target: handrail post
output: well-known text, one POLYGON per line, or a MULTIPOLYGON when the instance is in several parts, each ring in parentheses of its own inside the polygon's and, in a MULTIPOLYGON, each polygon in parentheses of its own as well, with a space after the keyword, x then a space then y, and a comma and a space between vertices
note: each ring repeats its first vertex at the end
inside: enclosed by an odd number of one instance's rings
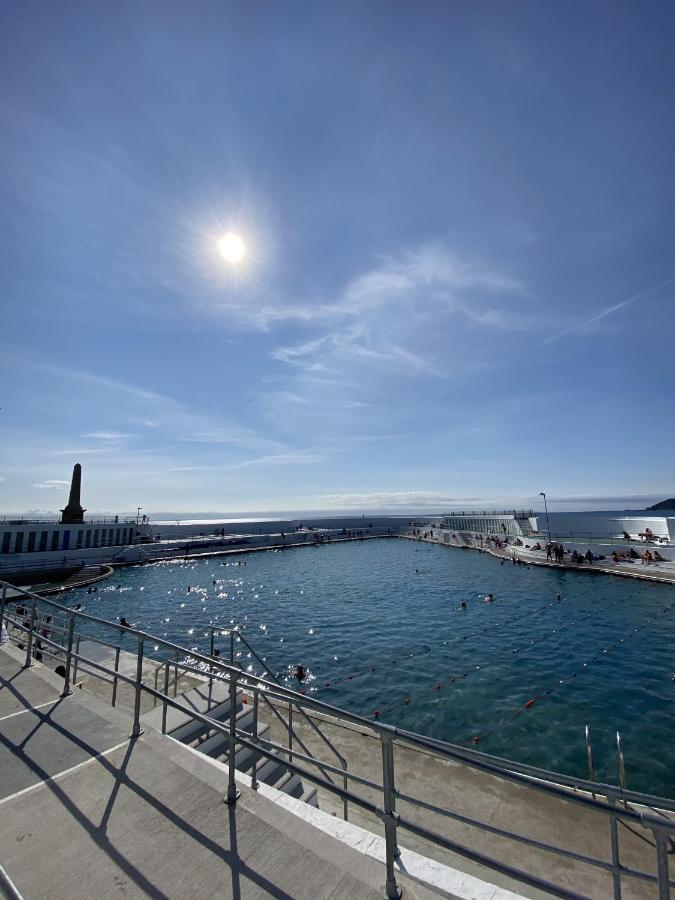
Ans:
MULTIPOLYGON (((588 725, 585 726, 586 746, 588 773, 588 781, 595 782, 595 775, 593 767, 592 750, 592 745, 590 729, 588 725)), ((592 791, 592 796, 595 801, 596 795, 595 791, 592 791)))
POLYGON ((34 597, 32 604, 30 618, 30 625, 28 631, 26 657, 24 666, 29 668, 32 664, 32 656, 33 636, 35 620, 37 597, 34 597))
POLYGON ((113 687, 111 704, 113 708, 116 706, 116 701, 118 686, 118 679, 117 674, 119 671, 120 649, 119 644, 115 650, 115 675, 113 679, 113 687))
POLYGON ((233 629, 230 629, 230 664, 234 666, 234 633, 233 629))
POLYGON ((165 672, 164 675, 164 689, 163 691, 164 695, 162 715, 162 734, 166 734, 167 704, 167 700, 169 688, 170 659, 166 658, 164 665, 165 672))
MULTIPOLYGON (((288 709, 288 748, 289 750, 288 759, 289 765, 292 761, 293 757, 292 749, 293 751, 293 705, 289 700, 288 709)), ((289 771, 293 771, 290 768, 289 771)))
POLYGON ((670 896, 669 875, 669 866, 666 833, 661 829, 653 827, 652 831, 655 841, 657 862, 658 896, 659 900, 669 900, 670 896))
MULTIPOLYGON (((259 689, 254 689, 253 706, 253 742, 256 743, 258 739, 258 725, 259 703, 259 689)), ((253 755, 253 759, 251 777, 251 788, 256 791, 258 786, 257 777, 257 752, 254 748, 253 755)))
POLYGON ((620 859, 616 809, 616 795, 612 792, 607 792, 607 803, 610 809, 610 832, 612 863, 613 895, 614 900, 621 900, 621 876, 620 872, 621 866, 620 859))
POLYGON ((71 683, 70 675, 72 658, 72 654, 75 619, 75 613, 73 610, 69 617, 67 640, 64 687, 60 697, 65 697, 71 694, 70 681, 71 683))
POLYGON ((231 671, 230 676, 230 699, 229 718, 230 732, 228 760, 228 785, 226 797, 224 799, 227 804, 235 804, 240 795, 240 791, 237 789, 235 780, 236 748, 236 708, 237 686, 237 674, 231 671))
POLYGON ((397 845, 397 824, 395 814, 395 788, 393 742, 392 736, 386 732, 381 732, 380 737, 381 741, 383 765, 383 791, 384 813, 386 878, 385 889, 385 897, 389 900, 398 900, 401 895, 401 890, 396 881, 394 865, 394 860, 400 856, 400 851, 397 845))
MULTIPOLYGON (((625 764, 622 743, 622 739, 620 734, 617 730, 616 737, 619 774, 619 778, 622 794, 626 792, 626 783, 625 764)), ((623 802, 625 808, 629 808, 624 796, 623 802)))
POLYGON ((141 693, 142 689, 144 646, 145 636, 142 632, 138 637, 137 663, 136 670, 134 710, 134 717, 131 738, 138 738, 143 732, 140 723, 141 693))
POLYGON ((214 626, 210 624, 210 656, 213 657, 214 653, 214 626))
POLYGON ((72 680, 75 684, 77 680, 77 675, 79 663, 80 646, 81 640, 81 635, 78 634, 75 642, 76 644, 75 659, 73 665, 73 671, 72 680))
MULTIPOLYGON (((5 614, 6 600, 6 596, 7 590, 6 585, 3 585, 1 597, 0 602, 0 644, 2 640, 1 636, 4 625, 5 614)), ((9 635, 9 631, 7 628, 7 632, 9 635)))

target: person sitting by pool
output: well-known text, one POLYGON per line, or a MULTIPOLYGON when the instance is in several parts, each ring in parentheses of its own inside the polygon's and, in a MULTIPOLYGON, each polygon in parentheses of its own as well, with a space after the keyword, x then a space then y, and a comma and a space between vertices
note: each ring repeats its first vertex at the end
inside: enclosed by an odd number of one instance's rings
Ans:
POLYGON ((590 548, 589 548, 585 555, 585 557, 589 564, 592 564, 593 560, 593 554, 590 548))
POLYGON ((616 563, 619 561, 619 557, 616 551, 617 550, 613 550, 611 554, 612 561, 616 563))
POLYGON ((653 557, 655 561, 662 562, 666 561, 658 551, 659 550, 654 550, 653 553, 653 557))

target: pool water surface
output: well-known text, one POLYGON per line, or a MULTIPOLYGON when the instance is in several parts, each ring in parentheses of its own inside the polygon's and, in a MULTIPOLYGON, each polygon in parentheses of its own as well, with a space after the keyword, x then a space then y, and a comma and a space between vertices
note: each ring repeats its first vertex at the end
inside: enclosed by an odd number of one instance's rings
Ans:
MULTIPOLYGON (((69 595, 68 604, 83 603, 87 612, 112 620, 122 615, 142 630, 208 653, 208 623, 240 625, 247 639, 273 670, 283 674, 300 662, 310 672, 305 688, 326 702, 433 737, 575 776, 586 776, 585 725, 592 729, 595 767, 603 781, 617 782, 616 731, 623 737, 628 787, 669 797, 675 796, 675 660, 675 587, 553 569, 511 565, 485 554, 398 539, 380 539, 277 552, 271 551, 118 570, 91 595, 82 590, 69 595)), ((240 643, 241 663, 257 670, 240 643)), ((228 638, 219 638, 223 658, 228 653, 228 638)))

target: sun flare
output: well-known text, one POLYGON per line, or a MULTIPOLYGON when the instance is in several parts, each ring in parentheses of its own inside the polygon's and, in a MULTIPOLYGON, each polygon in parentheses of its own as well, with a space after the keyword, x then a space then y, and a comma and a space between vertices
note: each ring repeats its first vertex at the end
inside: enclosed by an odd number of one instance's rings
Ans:
POLYGON ((236 233, 230 232, 220 240, 218 245, 220 253, 227 262, 235 265, 241 262, 246 253, 246 247, 240 236, 236 233))

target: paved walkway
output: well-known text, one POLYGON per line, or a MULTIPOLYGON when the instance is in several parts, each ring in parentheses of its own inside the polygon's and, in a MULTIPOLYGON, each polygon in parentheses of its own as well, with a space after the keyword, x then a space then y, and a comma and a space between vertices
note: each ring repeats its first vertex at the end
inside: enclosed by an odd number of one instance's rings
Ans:
POLYGON ((486 544, 484 546, 464 544, 458 541, 445 542, 436 535, 432 538, 407 534, 401 536, 410 540, 426 542, 457 549, 468 549, 486 553, 501 558, 511 560, 513 555, 530 565, 578 571, 588 574, 606 574, 655 582, 675 584, 675 562, 666 562, 643 565, 638 561, 631 563, 615 563, 610 559, 588 564, 578 565, 570 562, 558 563, 546 560, 545 553, 510 544, 506 549, 496 549, 486 544))
MULTIPOLYGON (((60 699, 62 680, 39 664, 23 670, 22 657, 13 647, 0 649, 0 852, 4 868, 20 893, 31 900, 70 898, 245 898, 382 898, 384 865, 336 840, 244 786, 237 806, 229 807, 222 802, 225 778, 196 753, 150 730, 137 740, 129 739, 129 719, 82 690, 60 699)), ((407 898, 431 898, 432 893, 400 875, 407 898)))

